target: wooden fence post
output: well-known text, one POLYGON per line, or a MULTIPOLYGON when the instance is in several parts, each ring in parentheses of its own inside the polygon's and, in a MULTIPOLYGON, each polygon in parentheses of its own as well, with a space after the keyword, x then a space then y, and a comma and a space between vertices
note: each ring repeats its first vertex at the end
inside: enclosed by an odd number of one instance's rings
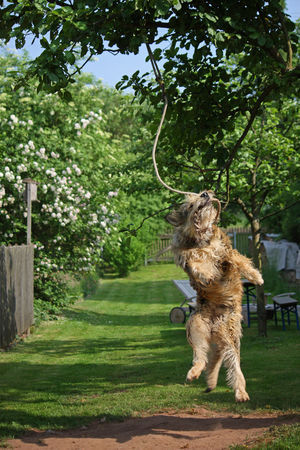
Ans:
POLYGON ((25 192, 27 207, 27 245, 31 245, 31 226, 32 220, 31 222, 32 206, 32 201, 37 201, 37 187, 38 183, 30 178, 27 178, 22 181, 25 183, 26 187, 25 192))

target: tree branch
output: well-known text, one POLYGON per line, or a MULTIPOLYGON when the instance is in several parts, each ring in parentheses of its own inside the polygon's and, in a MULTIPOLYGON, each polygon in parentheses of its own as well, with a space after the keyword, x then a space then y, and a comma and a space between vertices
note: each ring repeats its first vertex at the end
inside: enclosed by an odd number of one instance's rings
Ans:
POLYGON ((283 131, 283 136, 287 136, 287 135, 294 124, 295 123, 295 119, 292 119, 290 123, 286 129, 286 130, 283 131))
POLYGON ((231 165, 235 157, 237 152, 243 141, 247 135, 258 113, 259 109, 261 105, 274 88, 276 84, 273 84, 266 87, 258 98, 253 107, 251 111, 249 120, 242 134, 234 146, 232 150, 229 158, 226 163, 221 170, 217 180, 217 188, 219 186, 223 172, 228 169, 231 165))
POLYGON ((287 53, 286 70, 288 71, 293 70, 293 53, 291 43, 288 32, 286 26, 284 14, 279 10, 279 12, 278 10, 280 20, 282 27, 283 32, 286 42, 287 49, 287 53))
POLYGON ((225 165, 224 168, 225 169, 229 168, 241 144, 247 135, 249 130, 250 130, 251 126, 255 119, 258 113, 259 109, 261 105, 265 100, 274 88, 276 86, 273 84, 266 87, 258 98, 253 107, 250 114, 250 117, 246 126, 242 134, 234 146, 231 152, 230 158, 229 159, 225 165))
POLYGON ((156 212, 144 218, 143 219, 138 227, 134 229, 129 228, 131 227, 121 229, 120 232, 128 232, 132 235, 135 236, 137 232, 143 225, 145 221, 159 214, 176 206, 176 205, 173 204, 156 212))
POLYGON ((155 22, 151 22, 153 23, 149 25, 152 25, 152 27, 158 28, 162 28, 169 29, 170 28, 170 24, 169 22, 153 21, 155 22))
POLYGON ((103 49, 102 53, 103 52, 107 52, 113 55, 116 55, 120 53, 120 52, 119 48, 118 50, 107 49, 103 49))
POLYGON ((69 75, 71 77, 75 75, 75 74, 80 72, 83 67, 89 62, 94 55, 92 54, 90 54, 90 55, 86 60, 81 66, 76 68, 76 69, 73 73, 69 75))
POLYGON ((250 222, 252 221, 254 217, 253 215, 248 209, 242 199, 238 197, 238 198, 234 199, 241 208, 244 213, 250 222))
POLYGON ((271 217, 280 213, 286 210, 299 203, 300 203, 300 201, 298 200, 281 209, 272 213, 268 214, 264 216, 260 219, 262 221, 266 219, 267 218, 271 217))
POLYGON ((259 205, 260 211, 262 207, 266 199, 266 198, 270 191, 270 189, 265 189, 259 202, 259 205))

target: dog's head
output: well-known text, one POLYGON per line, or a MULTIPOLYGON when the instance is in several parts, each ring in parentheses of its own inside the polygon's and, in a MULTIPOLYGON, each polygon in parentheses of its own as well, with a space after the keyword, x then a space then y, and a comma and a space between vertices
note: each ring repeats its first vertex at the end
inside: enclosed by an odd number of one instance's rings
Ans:
POLYGON ((201 234, 205 233, 209 229, 211 229, 212 225, 218 221, 220 213, 220 201, 214 197, 213 191, 204 191, 199 194, 188 194, 185 201, 178 209, 173 211, 166 216, 166 220, 175 227, 180 227, 180 231, 187 236, 191 238, 196 238, 201 234), (216 210, 213 203, 217 203, 217 208, 216 210))

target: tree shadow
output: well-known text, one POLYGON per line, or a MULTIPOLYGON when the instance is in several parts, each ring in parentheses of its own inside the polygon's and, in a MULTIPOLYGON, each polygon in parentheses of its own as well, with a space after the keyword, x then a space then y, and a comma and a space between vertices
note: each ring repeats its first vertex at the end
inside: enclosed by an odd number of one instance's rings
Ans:
MULTIPOLYGON (((0 408, 0 434, 12 436, 22 427, 53 428, 64 428, 88 423, 97 417, 94 409, 90 414, 88 406, 83 408, 82 398, 86 399, 87 403, 96 397, 100 397, 98 411, 101 411, 101 397, 107 395, 114 401, 127 402, 127 393, 134 397, 141 395, 167 396, 173 392, 173 386, 182 385, 183 393, 192 403, 211 405, 227 405, 234 410, 234 395, 231 389, 222 390, 218 389, 206 395, 204 377, 190 385, 184 386, 184 378, 191 362, 191 353, 171 346, 161 354, 162 341, 152 343, 145 339, 136 344, 123 339, 102 339, 76 341, 54 341, 51 345, 46 341, 38 341, 25 346, 27 355, 45 354, 49 363, 41 364, 26 362, 3 362, 0 366, 0 374, 19 374, 18 378, 13 376, 5 382, 3 377, 0 381, 1 391, 0 398, 2 406, 6 402, 21 405, 31 404, 31 408, 19 407, 10 409, 0 408), (93 353, 92 363, 71 362, 76 353, 93 353), (120 362, 113 354, 125 350, 129 352, 125 363, 120 362), (61 415, 53 415, 53 408, 48 407, 49 403, 53 403, 62 411, 61 415), (62 364, 56 364, 57 357, 63 358, 62 364), (151 388, 145 395, 144 388, 151 388), (47 414, 48 408, 52 414, 47 414), (63 411, 68 411, 67 416, 63 411)), ((255 396, 256 386, 263 385, 263 375, 248 383, 250 396, 255 400, 245 407, 264 408, 267 403, 270 408, 278 408, 278 401, 269 397, 268 392, 264 397, 261 392, 258 400, 255 396)), ((297 407, 293 392, 288 389, 285 393, 285 401, 287 405, 297 407)), ((179 330, 173 330, 169 333, 162 333, 168 344, 180 335, 179 330)), ((225 376, 222 372, 218 386, 225 386, 225 376)), ((112 413, 110 419, 120 420, 122 415, 112 413)))
POLYGON ((64 316, 69 319, 75 322, 85 322, 95 326, 103 325, 112 327, 116 326, 124 326, 128 327, 137 326, 141 326, 143 327, 150 324, 153 325, 164 325, 169 323, 169 319, 168 314, 162 311, 160 312, 150 314, 146 312, 143 314, 125 314, 118 314, 112 309, 111 313, 100 313, 92 311, 82 310, 68 310, 64 311, 64 316))
MULTIPOLYGON (((4 361, 0 366, 0 400, 17 403, 20 407, 0 410, 1 430, 5 436, 14 434, 22 427, 56 428, 61 427, 68 427, 72 424, 87 423, 95 419, 95 412, 89 412, 89 408, 79 404, 82 396, 90 399, 94 397, 116 394, 115 401, 127 401, 123 393, 128 390, 133 396, 145 395, 165 398, 168 404, 168 395, 173 396, 173 386, 178 385, 182 386, 180 394, 199 404, 224 405, 234 408, 234 397, 231 389, 224 391, 225 381, 224 373, 221 374, 219 385, 223 388, 204 395, 205 382, 203 377, 190 386, 184 386, 184 378, 191 364, 192 352, 186 342, 184 325, 174 325, 169 323, 168 315, 161 308, 156 314, 145 310, 145 314, 130 314, 125 309, 123 314, 114 307, 112 302, 111 313, 97 312, 80 308, 66 310, 65 315, 74 326, 81 322, 94 326, 91 337, 80 335, 86 328, 79 326, 74 338, 64 339, 55 338, 51 341, 42 338, 32 340, 21 347, 20 357, 13 362, 4 361), (48 412, 47 403, 54 403, 61 408, 61 415, 48 412), (143 326, 154 326, 153 332, 143 333, 143 326), (128 327, 137 327, 135 333, 127 333, 128 327), (43 363, 37 363, 39 355, 43 355, 43 363), (83 406, 74 412, 72 406, 83 406), (151 388, 146 395, 143 388, 151 388), (31 410, 25 406, 31 402, 31 410)), ((246 375, 250 396, 254 398, 249 408, 258 407, 264 408, 266 404, 271 408, 283 407, 283 404, 296 407, 295 391, 285 389, 283 402, 260 392, 259 399, 255 399, 255 386, 264 386, 264 363, 257 359, 253 368, 248 362, 250 377, 246 375)), ((141 294, 151 283, 133 283, 133 285, 142 285, 141 291, 134 294, 133 303, 142 303, 141 294)), ((119 286, 115 294, 110 297, 119 302, 130 302, 122 299, 122 290, 119 286)), ((282 371, 288 385, 290 377, 288 367, 283 367, 282 371)), ((104 413, 106 417, 119 420, 121 415, 104 413)), ((152 303, 157 303, 157 290, 152 303)), ((98 416, 101 409, 101 403, 99 399, 98 416)), ((266 360, 271 352, 264 354, 266 360)), ((163 287, 159 283, 158 290, 163 287)), ((102 298, 106 298, 105 291, 102 298)))
MULTIPOLYGON (((28 433, 22 438, 22 442, 43 447, 47 445, 46 438, 67 439, 80 439, 81 444, 84 444, 84 439, 92 439, 94 444, 101 446, 101 442, 96 443, 96 440, 107 440, 103 441, 112 445, 128 443, 137 437, 147 439, 147 443, 155 443, 157 437, 167 437, 169 442, 177 441, 177 446, 184 440, 192 444, 195 440, 200 446, 202 441, 205 448, 212 447, 214 438, 221 436, 223 444, 232 442, 232 432, 242 432, 244 439, 252 429, 257 433, 261 429, 267 429, 275 425, 291 424, 298 423, 300 415, 283 415, 279 417, 243 417, 237 418, 230 415, 218 414, 214 414, 214 417, 194 417, 188 414, 176 415, 158 414, 156 415, 140 418, 128 419, 120 423, 107 423, 103 424, 98 422, 92 424, 84 430, 82 428, 58 432, 48 431, 43 432, 32 431, 28 433)), ((107 415, 105 421, 116 420, 119 418, 107 415)), ((21 413, 16 418, 20 423, 24 419, 21 413)), ((61 423, 64 423, 64 418, 59 418, 61 423)), ((85 416, 83 421, 87 421, 89 417, 85 416)), ((237 439, 237 434, 235 433, 235 439, 237 439)), ((61 444, 58 448, 62 448, 61 444)))

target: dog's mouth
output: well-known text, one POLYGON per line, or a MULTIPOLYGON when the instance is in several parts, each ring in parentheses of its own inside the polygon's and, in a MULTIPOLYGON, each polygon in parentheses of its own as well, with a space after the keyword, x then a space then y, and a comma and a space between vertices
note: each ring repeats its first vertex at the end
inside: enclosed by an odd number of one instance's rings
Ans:
POLYGON ((201 210, 209 204, 213 199, 212 199, 209 197, 208 197, 204 204, 198 206, 197 210, 198 209, 199 212, 201 210))
POLYGON ((199 205, 194 215, 194 222, 197 228, 198 226, 199 228, 199 221, 201 217, 201 212, 205 207, 214 202, 217 203, 217 212, 214 221, 215 224, 219 219, 220 214, 221 210, 221 205, 220 201, 216 198, 212 197, 208 197, 204 203, 199 205))

